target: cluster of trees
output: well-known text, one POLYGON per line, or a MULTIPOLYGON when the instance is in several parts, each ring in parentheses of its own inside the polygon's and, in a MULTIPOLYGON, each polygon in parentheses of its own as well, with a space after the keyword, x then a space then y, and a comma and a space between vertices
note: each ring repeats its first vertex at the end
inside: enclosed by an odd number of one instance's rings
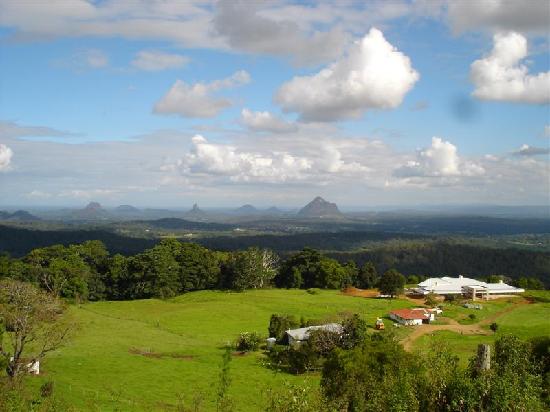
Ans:
MULTIPOLYGON (((35 249, 20 259, 13 259, 0 254, 0 279, 6 277, 35 284, 57 296, 79 300, 126 300, 155 297, 167 298, 189 291, 208 289, 224 289, 241 290, 274 286, 284 288, 318 288, 339 289, 349 286, 364 288, 379 288, 382 294, 393 296, 401 292, 406 282, 418 283, 424 276, 410 275, 407 279, 392 267, 379 276, 376 266, 371 262, 362 262, 361 266, 351 259, 343 263, 309 247, 289 256, 281 262, 278 255, 267 249, 251 248, 241 251, 225 252, 213 251, 195 243, 181 242, 175 239, 164 239, 155 246, 133 256, 111 255, 101 241, 89 241, 69 246, 57 245, 35 249)), ((516 284, 531 289, 537 289, 543 286, 536 278, 521 278, 516 284)))
POLYGON ((542 337, 527 343, 511 335, 504 335, 496 341, 490 365, 484 364, 474 357, 467 368, 460 367, 457 358, 442 341, 435 342, 429 350, 421 355, 407 353, 398 342, 381 334, 373 334, 361 345, 350 350, 334 349, 324 363, 321 382, 321 390, 328 410, 365 411, 414 411, 434 412, 445 411, 452 412, 475 411, 542 411, 549 407, 549 387, 550 338, 542 337))
POLYGON ((174 239, 165 239, 157 245, 138 254, 128 257, 118 254, 110 255, 101 241, 88 241, 81 244, 65 246, 57 245, 33 250, 22 259, 11 259, 5 255, 0 257, 0 278, 6 277, 35 284, 55 295, 78 300, 126 300, 155 297, 166 298, 189 291, 206 289, 223 288, 239 290, 264 287, 271 284, 277 272, 277 256, 269 251, 255 248, 231 253, 212 251, 197 244, 180 242, 174 239))
POLYGON ((320 329, 310 331, 308 340, 297 345, 288 345, 287 337, 285 331, 292 328, 318 324, 323 322, 301 320, 299 324, 292 315, 278 315, 274 314, 271 318, 268 330, 270 336, 277 339, 277 344, 268 351, 271 367, 297 374, 321 369, 327 357, 336 349, 350 350, 360 345, 365 341, 367 334, 367 323, 357 314, 349 315, 340 320, 342 332, 320 329))

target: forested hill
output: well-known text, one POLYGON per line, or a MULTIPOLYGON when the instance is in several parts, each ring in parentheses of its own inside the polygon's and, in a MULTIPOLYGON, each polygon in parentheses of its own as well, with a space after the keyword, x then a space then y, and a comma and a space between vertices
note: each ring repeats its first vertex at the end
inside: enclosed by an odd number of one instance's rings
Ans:
MULTIPOLYGON (((256 247, 272 249, 284 257, 295 251, 308 247, 326 251, 327 254, 343 263, 351 259, 360 265, 368 261, 373 262, 379 272, 383 272, 390 268, 395 268, 406 274, 447 275, 453 276, 463 274, 484 276, 491 274, 505 275, 514 278, 525 276, 535 276, 550 286, 550 252, 525 250, 513 248, 492 248, 442 240, 427 236, 376 232, 338 232, 334 233, 305 233, 289 235, 224 236, 197 239, 196 241, 213 250, 233 251, 256 247), (368 249, 359 249, 367 244, 368 249)), ((126 237, 104 230, 61 230, 41 231, 0 225, 0 252, 6 252, 15 257, 22 257, 33 249, 58 244, 66 245, 81 243, 88 240, 99 240, 103 242, 111 254, 135 255, 157 244, 161 239, 150 239, 126 237)))
POLYGON ((23 256, 35 248, 45 247, 57 244, 67 245, 80 243, 90 240, 99 240, 103 242, 111 253, 136 254, 157 244, 159 240, 155 239, 134 238, 122 236, 106 230, 95 229, 91 230, 52 230, 42 231, 4 225, 0 225, 0 252, 6 252, 15 257, 23 256))
POLYGON ((411 242, 395 246, 387 245, 363 251, 341 252, 327 252, 327 255, 342 262, 352 260, 360 266, 366 262, 372 262, 380 273, 392 268, 407 274, 421 274, 427 276, 455 276, 460 274, 472 276, 485 276, 491 274, 505 275, 515 279, 524 276, 534 276, 550 286, 550 252, 532 251, 509 248, 490 248, 443 241, 430 241, 428 242, 411 242))

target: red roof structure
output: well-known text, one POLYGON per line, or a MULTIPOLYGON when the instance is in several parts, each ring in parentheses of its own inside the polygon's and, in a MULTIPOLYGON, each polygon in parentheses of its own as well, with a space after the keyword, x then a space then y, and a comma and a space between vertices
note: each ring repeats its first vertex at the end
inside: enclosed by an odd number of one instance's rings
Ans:
POLYGON ((425 320, 431 319, 430 316, 425 309, 421 308, 417 308, 413 309, 399 309, 391 311, 391 313, 403 319, 410 320, 418 319, 425 320))

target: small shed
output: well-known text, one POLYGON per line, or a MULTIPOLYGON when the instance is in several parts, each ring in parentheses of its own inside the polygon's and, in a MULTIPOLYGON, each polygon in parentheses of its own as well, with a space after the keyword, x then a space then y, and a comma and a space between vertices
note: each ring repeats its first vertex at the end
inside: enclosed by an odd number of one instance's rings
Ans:
POLYGON ((288 345, 300 344, 300 343, 309 340, 310 332, 316 330, 323 330, 340 334, 342 334, 343 330, 342 325, 335 323, 332 323, 323 325, 312 326, 296 329, 285 331, 288 338, 288 345))

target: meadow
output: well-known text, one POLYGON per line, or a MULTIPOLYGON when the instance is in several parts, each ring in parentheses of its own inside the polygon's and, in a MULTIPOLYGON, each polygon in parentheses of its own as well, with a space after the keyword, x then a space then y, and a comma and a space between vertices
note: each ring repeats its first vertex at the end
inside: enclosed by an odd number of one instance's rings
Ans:
MULTIPOLYGON (((44 359, 41 376, 28 378, 29 386, 38 388, 43 381, 54 380, 56 394, 78 410, 122 410, 127 411, 174 410, 181 404, 189 406, 200 400, 202 410, 215 410, 217 384, 222 354, 226 345, 235 341, 240 332, 255 331, 267 337, 267 329, 271 313, 287 313, 307 319, 329 320, 339 313, 358 313, 372 326, 377 317, 384 316, 392 309, 415 306, 410 300, 365 298, 347 296, 337 291, 319 290, 313 295, 304 290, 267 289, 236 293, 216 291, 204 291, 189 293, 167 300, 154 299, 118 302, 101 302, 70 306, 65 317, 76 325, 72 338, 61 348, 44 359)), ((263 411, 269 388, 280 388, 286 382, 302 385, 317 386, 320 377, 318 373, 295 376, 270 369, 264 364, 265 356, 260 352, 242 355, 235 353, 230 366, 231 384, 230 393, 239 411, 263 411)), ((550 333, 550 325, 547 320, 550 310, 550 302, 519 305, 498 318, 499 333, 515 333, 524 338, 550 333)), ((494 341, 494 336, 463 336, 447 330, 419 337, 413 348, 425 348, 434 336, 446 339, 464 362, 473 354, 478 343, 494 341)), ((502 300, 487 303, 482 311, 476 311, 480 319, 490 316, 521 298, 502 300)), ((456 306, 447 314, 459 320, 464 319, 466 311, 456 306)), ((393 328, 387 320, 387 329, 398 329, 399 336, 405 336, 411 328, 393 328)))

